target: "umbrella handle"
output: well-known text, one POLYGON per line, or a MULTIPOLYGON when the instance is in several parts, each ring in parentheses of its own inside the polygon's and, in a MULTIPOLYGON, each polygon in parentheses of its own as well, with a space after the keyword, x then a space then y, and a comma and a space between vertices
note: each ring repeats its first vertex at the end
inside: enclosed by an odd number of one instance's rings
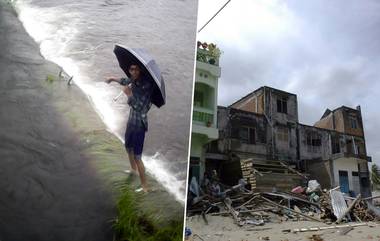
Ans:
POLYGON ((116 102, 124 92, 122 90, 117 96, 113 98, 113 101, 116 102))

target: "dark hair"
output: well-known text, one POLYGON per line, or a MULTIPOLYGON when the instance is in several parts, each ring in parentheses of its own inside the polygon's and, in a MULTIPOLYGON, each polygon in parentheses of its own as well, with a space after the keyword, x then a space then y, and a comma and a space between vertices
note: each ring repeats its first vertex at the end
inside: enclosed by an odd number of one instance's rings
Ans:
POLYGON ((132 66, 138 66, 140 70, 142 69, 140 65, 136 63, 133 63, 129 65, 128 68, 129 70, 131 67, 132 66))

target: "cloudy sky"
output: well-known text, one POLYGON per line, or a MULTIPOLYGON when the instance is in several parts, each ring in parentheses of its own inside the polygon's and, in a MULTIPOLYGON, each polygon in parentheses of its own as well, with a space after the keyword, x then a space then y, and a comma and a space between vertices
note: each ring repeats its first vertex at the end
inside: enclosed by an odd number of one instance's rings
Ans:
MULTIPOLYGON (((199 41, 215 42, 223 52, 221 59, 222 76, 219 82, 218 105, 227 105, 254 90, 265 85, 298 94, 299 116, 302 123, 311 125, 320 118, 326 108, 333 109, 343 105, 354 108, 361 104, 366 137, 368 154, 373 157, 373 161, 380 165, 380 125, 380 99, 380 0, 342 0, 338 1, 324 0, 313 1, 249 0, 232 0, 212 22, 198 34, 199 41)), ((227 0, 199 0, 198 29, 224 4, 227 0)))

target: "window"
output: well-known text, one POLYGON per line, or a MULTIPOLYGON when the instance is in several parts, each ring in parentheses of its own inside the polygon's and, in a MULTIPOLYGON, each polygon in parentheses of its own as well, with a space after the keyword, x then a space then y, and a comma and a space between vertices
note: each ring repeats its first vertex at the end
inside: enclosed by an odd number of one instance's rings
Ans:
POLYGON ((340 149, 339 136, 332 136, 331 138, 332 150, 332 154, 340 153, 340 149))
POLYGON ((249 133, 248 128, 242 127, 244 128, 240 128, 239 131, 239 138, 241 141, 241 142, 245 143, 249 143, 249 133))
POLYGON ((318 133, 314 132, 312 132, 307 134, 307 145, 314 146, 321 146, 321 137, 318 133))
POLYGON ((353 143, 351 139, 349 140, 347 140, 346 143, 346 149, 347 153, 352 154, 356 154, 355 151, 353 143))
POLYGON ((349 115, 349 120, 351 128, 353 129, 357 129, 358 127, 357 119, 356 117, 351 115, 350 117, 349 115))
POLYGON ((356 138, 355 139, 354 138, 356 147, 357 151, 357 154, 361 155, 365 155, 366 154, 365 151, 364 141, 361 139, 356 138))
POLYGON ((277 129, 277 140, 279 141, 288 142, 288 129, 286 128, 281 127, 277 129))
POLYGON ((239 129, 239 138, 241 141, 241 142, 249 144, 255 144, 255 129, 253 128, 247 127, 243 127, 239 129))
POLYGON ((249 131, 250 135, 249 133, 249 139, 250 137, 249 141, 251 141, 248 143, 253 144, 255 144, 256 143, 255 130, 254 128, 250 128, 249 131))
POLYGON ((287 99, 283 97, 279 97, 277 100, 277 112, 282 113, 288 114, 287 113, 287 99))
POLYGON ((316 152, 320 151, 321 141, 321 136, 316 132, 309 132, 307 135, 306 142, 308 147, 308 151, 311 152, 316 152))

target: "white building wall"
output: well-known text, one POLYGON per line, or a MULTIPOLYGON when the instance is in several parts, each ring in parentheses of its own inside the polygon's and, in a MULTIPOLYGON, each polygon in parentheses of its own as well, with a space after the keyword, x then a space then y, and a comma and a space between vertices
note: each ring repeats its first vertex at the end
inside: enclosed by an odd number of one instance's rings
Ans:
POLYGON ((354 172, 358 172, 358 160, 355 158, 347 158, 344 157, 333 160, 333 168, 334 176, 335 186, 339 186, 339 171, 347 171, 348 173, 349 185, 349 189, 355 191, 356 195, 360 193, 360 187, 357 186, 357 183, 354 184, 352 173, 354 170, 354 172))

